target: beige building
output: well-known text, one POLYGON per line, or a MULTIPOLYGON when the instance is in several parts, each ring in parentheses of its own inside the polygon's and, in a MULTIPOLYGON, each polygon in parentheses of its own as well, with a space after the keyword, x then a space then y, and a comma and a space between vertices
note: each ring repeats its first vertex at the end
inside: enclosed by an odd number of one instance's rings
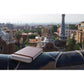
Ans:
POLYGON ((48 29, 46 28, 44 28, 41 30, 42 36, 46 36, 48 33, 48 29))
POLYGON ((77 23, 78 29, 79 30, 83 30, 84 32, 84 20, 82 23, 81 21, 78 25, 77 23))
POLYGON ((76 39, 78 43, 82 43, 84 40, 84 31, 80 30, 79 29, 76 33, 75 39, 76 39))
POLYGON ((80 43, 84 42, 84 20, 82 23, 81 21, 78 25, 77 23, 78 29, 75 35, 75 39, 76 39, 78 43, 80 43))

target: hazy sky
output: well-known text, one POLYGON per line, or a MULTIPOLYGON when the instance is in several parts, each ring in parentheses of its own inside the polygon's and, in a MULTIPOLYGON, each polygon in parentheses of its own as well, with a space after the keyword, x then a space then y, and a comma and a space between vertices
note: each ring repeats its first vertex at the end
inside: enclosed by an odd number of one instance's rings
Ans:
MULTIPOLYGON (((79 1, 79 2, 77 0, 75 6, 74 3, 73 5, 71 1, 65 0, 56 0, 58 1, 54 0, 1 0, 0 3, 0 23, 4 22, 5 23, 9 22, 12 23, 61 23, 61 15, 62 13, 66 13, 65 20, 68 23, 72 23, 84 21, 84 13, 82 14, 77 14, 81 12, 78 12, 78 9, 81 8, 81 11, 84 11, 82 10, 83 8, 84 7, 80 7, 84 4, 81 2, 81 4, 79 7, 78 4, 79 4, 80 0, 79 1), (64 5, 63 3, 67 2, 65 3, 68 3, 64 5), (75 12, 76 11, 75 15, 73 12, 75 12), (72 14, 67 14, 70 13, 72 14)), ((74 2, 76 1, 72 1, 74 2)))
MULTIPOLYGON (((6 15, 0 15, 0 22, 5 22, 18 23, 61 23, 62 16, 60 15, 62 14, 29 14, 31 15, 27 14, 25 14, 21 15, 23 14, 15 15, 8 15, 4 14, 6 15)), ((65 17, 65 22, 68 23, 74 23, 84 21, 84 14, 66 14, 65 17)))

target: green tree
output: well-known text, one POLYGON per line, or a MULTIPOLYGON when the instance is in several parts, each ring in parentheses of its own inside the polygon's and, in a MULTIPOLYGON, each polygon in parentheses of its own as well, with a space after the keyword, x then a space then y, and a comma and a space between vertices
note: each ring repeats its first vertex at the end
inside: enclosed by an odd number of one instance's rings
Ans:
POLYGON ((84 41, 80 43, 77 44, 79 45, 81 49, 84 49, 84 41))
POLYGON ((68 26, 72 29, 77 29, 77 26, 74 24, 72 24, 68 26))
POLYGON ((41 29, 42 29, 41 27, 38 31, 37 29, 37 32, 40 36, 41 34, 41 29))
POLYGON ((23 29, 23 32, 28 33, 30 31, 28 30, 23 29))
POLYGON ((30 32, 35 33, 35 32, 39 34, 40 36, 41 34, 41 29, 43 28, 39 28, 34 30, 29 30, 23 29, 23 32, 28 33, 30 32))
POLYGON ((52 33, 57 32, 57 26, 55 25, 53 25, 50 30, 52 33))
POLYGON ((56 39, 57 41, 58 35, 53 33, 52 36, 52 37, 55 41, 56 39))
POLYGON ((80 49, 79 45, 77 44, 75 38, 74 40, 74 36, 72 39, 67 40, 67 44, 66 49, 67 51, 78 50, 80 49))
POLYGON ((28 42, 29 40, 29 38, 27 38, 24 43, 26 46, 29 46, 28 42))
POLYGON ((84 49, 84 40, 82 43, 82 49, 84 49))
POLYGON ((31 39, 35 39, 36 35, 32 34, 33 35, 29 35, 28 38, 31 39))
POLYGON ((15 34, 15 35, 17 39, 17 44, 20 49, 20 43, 19 42, 22 35, 22 32, 21 31, 17 31, 15 34))
POLYGON ((18 47, 19 46, 15 45, 15 52, 18 51, 18 47))

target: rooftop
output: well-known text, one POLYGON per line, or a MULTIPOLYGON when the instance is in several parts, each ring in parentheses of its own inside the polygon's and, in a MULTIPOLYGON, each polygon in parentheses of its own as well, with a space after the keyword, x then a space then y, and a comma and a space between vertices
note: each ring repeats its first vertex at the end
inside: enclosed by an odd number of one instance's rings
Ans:
POLYGON ((36 39, 29 39, 29 43, 37 43, 36 39))

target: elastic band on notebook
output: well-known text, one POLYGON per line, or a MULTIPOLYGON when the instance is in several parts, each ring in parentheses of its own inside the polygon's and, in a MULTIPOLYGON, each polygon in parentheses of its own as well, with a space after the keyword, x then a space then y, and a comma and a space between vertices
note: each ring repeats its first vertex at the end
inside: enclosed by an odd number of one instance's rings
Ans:
POLYGON ((33 61, 33 57, 21 54, 14 53, 15 55, 19 55, 32 58, 32 62, 33 61))

